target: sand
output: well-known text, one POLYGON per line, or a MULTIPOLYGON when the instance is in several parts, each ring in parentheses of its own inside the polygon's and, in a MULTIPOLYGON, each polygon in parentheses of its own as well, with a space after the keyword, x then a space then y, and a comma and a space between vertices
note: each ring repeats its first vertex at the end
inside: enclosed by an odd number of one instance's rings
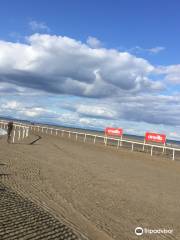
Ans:
POLYGON ((141 239, 180 239, 180 162, 175 161, 159 156, 150 156, 149 154, 138 152, 132 152, 121 148, 117 150, 115 147, 105 146, 99 144, 85 143, 73 140, 67 137, 51 136, 37 133, 43 138, 33 144, 28 144, 38 138, 33 134, 23 142, 16 144, 7 144, 4 139, 0 140, 1 144, 0 153, 0 163, 5 163, 4 170, 12 175, 2 181, 14 191, 38 205, 69 226, 76 232, 81 234, 91 240, 132 240, 139 239, 134 233, 134 229, 138 226, 144 227, 152 229, 165 228, 174 230, 172 235, 165 235, 161 234, 152 236, 148 234, 144 235, 141 239))
POLYGON ((20 240, 18 239, 28 240, 32 239, 37 240, 41 239, 52 240, 58 239, 63 240, 61 239, 72 240, 81 240, 85 239, 72 231, 69 227, 62 223, 51 215, 48 211, 46 211, 42 208, 28 199, 21 196, 20 195, 4 186, 1 185, 0 196, 0 239, 3 240, 20 240))

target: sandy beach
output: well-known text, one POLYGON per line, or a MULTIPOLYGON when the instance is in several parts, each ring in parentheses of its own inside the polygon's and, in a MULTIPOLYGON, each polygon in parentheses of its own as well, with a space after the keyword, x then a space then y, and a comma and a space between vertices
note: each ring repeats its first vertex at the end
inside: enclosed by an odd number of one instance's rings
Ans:
POLYGON ((4 177, 1 181, 13 191, 30 200, 35 204, 48 212, 57 219, 61 220, 76 232, 91 240, 131 240, 140 239, 134 234, 134 229, 139 226, 146 228, 155 229, 162 228, 173 229, 173 234, 143 235, 142 239, 180 239, 180 192, 179 188, 180 178, 180 162, 169 160, 160 156, 153 156, 140 152, 131 152, 125 149, 117 149, 110 146, 106 146, 99 144, 95 145, 91 143, 79 141, 75 141, 66 136, 62 137, 37 133, 31 135, 22 142, 18 142, 15 144, 7 144, 3 136, 0 140, 1 144, 0 153, 0 163, 6 165, 1 165, 1 170, 9 174, 9 177, 4 177), (41 138, 33 144, 29 144, 38 138, 38 134, 41 138))

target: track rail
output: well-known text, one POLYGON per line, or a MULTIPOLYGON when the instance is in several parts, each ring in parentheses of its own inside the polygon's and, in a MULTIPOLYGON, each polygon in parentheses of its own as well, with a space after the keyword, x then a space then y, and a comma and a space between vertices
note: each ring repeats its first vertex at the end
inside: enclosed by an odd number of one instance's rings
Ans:
MULTIPOLYGON (((159 149, 163 153, 167 151, 171 151, 171 160, 175 160, 177 152, 178 153, 180 153, 180 149, 166 146, 161 146, 156 144, 152 144, 135 141, 128 140, 119 138, 114 138, 95 134, 91 134, 86 132, 82 132, 66 130, 58 128, 43 126, 45 125, 34 125, 26 124, 18 122, 14 122, 15 130, 19 129, 18 130, 20 134, 20 130, 20 129, 24 129, 25 133, 24 132, 25 136, 28 136, 30 130, 34 132, 40 132, 44 134, 48 134, 52 135, 59 136, 59 135, 64 136, 65 133, 68 134, 69 139, 72 135, 75 135, 75 139, 77 140, 79 136, 82 136, 84 142, 86 142, 88 137, 94 138, 93 139, 93 140, 94 145, 97 141, 97 139, 102 139, 103 142, 105 146, 107 146, 109 141, 114 141, 117 148, 122 147, 123 143, 127 143, 131 145, 131 151, 135 151, 135 146, 141 146, 142 151, 144 151, 145 147, 149 147, 151 156, 153 155, 154 149, 159 149)), ((0 127, 6 129, 7 127, 7 121, 0 121, 0 127)), ((20 138, 19 134, 18 140, 20 138)), ((15 132, 14 135, 16 135, 15 132)))

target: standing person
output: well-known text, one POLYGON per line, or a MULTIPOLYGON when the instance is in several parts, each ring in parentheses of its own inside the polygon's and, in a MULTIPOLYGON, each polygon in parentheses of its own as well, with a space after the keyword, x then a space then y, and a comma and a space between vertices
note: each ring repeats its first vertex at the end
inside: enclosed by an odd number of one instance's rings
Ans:
POLYGON ((13 122, 8 122, 7 136, 7 142, 10 143, 12 130, 13 130, 13 122))

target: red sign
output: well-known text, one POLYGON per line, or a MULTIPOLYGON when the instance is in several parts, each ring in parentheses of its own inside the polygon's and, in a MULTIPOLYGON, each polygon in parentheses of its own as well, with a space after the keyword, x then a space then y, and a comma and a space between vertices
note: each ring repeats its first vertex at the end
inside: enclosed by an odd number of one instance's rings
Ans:
POLYGON ((145 136, 145 140, 148 141, 156 142, 159 143, 163 143, 163 145, 166 141, 166 135, 162 134, 152 133, 146 132, 145 136))
POLYGON ((105 134, 107 135, 118 136, 122 136, 123 134, 123 129, 119 128, 115 128, 107 127, 105 130, 105 134))

